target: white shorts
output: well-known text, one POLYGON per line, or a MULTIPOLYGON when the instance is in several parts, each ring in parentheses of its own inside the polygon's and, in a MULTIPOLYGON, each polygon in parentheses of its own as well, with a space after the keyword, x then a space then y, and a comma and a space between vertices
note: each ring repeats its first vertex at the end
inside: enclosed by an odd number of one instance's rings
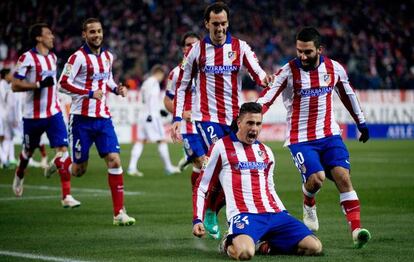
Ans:
POLYGON ((153 117, 151 122, 147 122, 146 119, 140 118, 138 122, 138 139, 141 140, 145 140, 153 142, 165 140, 166 139, 165 134, 164 127, 161 118, 161 117, 156 116, 158 117, 153 117))

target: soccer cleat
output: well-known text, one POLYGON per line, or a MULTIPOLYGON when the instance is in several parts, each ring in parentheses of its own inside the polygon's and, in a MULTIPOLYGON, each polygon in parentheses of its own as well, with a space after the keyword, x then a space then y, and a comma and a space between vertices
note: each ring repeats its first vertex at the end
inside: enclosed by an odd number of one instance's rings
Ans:
POLYGON ((56 159, 63 156, 61 152, 58 152, 55 156, 50 162, 48 166, 44 169, 44 175, 46 178, 50 178, 58 169, 58 168, 55 163, 56 159))
POLYGON ((120 210, 118 215, 113 218, 113 225, 122 226, 129 226, 134 225, 136 221, 135 218, 128 216, 126 212, 125 208, 124 208, 120 210))
POLYGON ((312 206, 312 207, 305 205, 303 205, 303 221, 304 223, 309 229, 310 230, 314 232, 318 231, 319 227, 319 224, 316 209, 316 205, 312 206))
POLYGON ((172 166, 170 169, 166 170, 165 169, 165 174, 168 176, 176 174, 181 173, 180 169, 176 166, 172 166))
POLYGON ((190 162, 189 162, 185 156, 179 160, 177 167, 179 168, 180 172, 185 171, 183 170, 187 169, 188 166, 190 162))
POLYGON ((49 167, 47 155, 46 157, 42 157, 41 161, 40 162, 40 167, 45 169, 49 167))
POLYGON ((75 208, 80 206, 81 204, 81 202, 75 199, 74 199, 72 195, 66 195, 66 196, 62 201, 61 199, 62 207, 65 208, 75 208))
POLYGON ((220 233, 217 216, 216 212, 214 212, 210 209, 207 209, 205 213, 205 217, 204 224, 205 228, 210 236, 214 239, 219 239, 221 235, 220 233))
POLYGON ((20 178, 16 175, 15 174, 12 186, 13 191, 17 198, 22 196, 24 187, 23 188, 24 178, 20 178))
POLYGON ((270 245, 268 241, 259 241, 255 246, 255 253, 258 254, 263 255, 267 255, 269 254, 271 250, 270 245))
POLYGON ((144 175, 143 173, 137 170, 128 170, 127 173, 129 176, 139 177, 143 177, 144 175))
POLYGON ((41 166, 40 162, 36 161, 31 158, 30 157, 28 164, 28 166, 37 168, 41 167, 41 166))
POLYGON ((354 244, 354 247, 358 249, 363 248, 371 238, 371 236, 370 232, 366 229, 360 228, 358 228, 354 230, 353 229, 352 236, 354 244))
POLYGON ((220 241, 218 248, 219 253, 222 254, 227 254, 227 246, 228 248, 227 242, 227 238, 229 234, 228 230, 223 236, 223 237, 220 241))

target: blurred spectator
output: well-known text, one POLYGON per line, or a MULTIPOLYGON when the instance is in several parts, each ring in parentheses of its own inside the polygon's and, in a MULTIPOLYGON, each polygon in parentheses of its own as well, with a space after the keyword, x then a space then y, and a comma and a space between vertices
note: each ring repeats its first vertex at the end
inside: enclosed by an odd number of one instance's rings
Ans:
MULTIPOLYGON (((358 0, 328 1, 319 0, 309 1, 269 0, 257 1, 251 0, 239 1, 227 1, 234 15, 230 15, 232 33, 250 43, 266 70, 275 71, 295 55, 295 49, 289 45, 294 37, 294 32, 306 25, 317 27, 324 36, 325 54, 344 64, 348 70, 351 80, 357 89, 414 89, 412 68, 414 67, 414 24, 411 18, 414 5, 412 1, 358 0)), ((161 63, 171 68, 178 62, 181 56, 177 43, 180 35, 187 31, 193 31, 205 35, 204 25, 198 19, 209 1, 183 0, 162 1, 152 0, 60 1, 52 3, 45 0, 0 1, 0 66, 16 60, 19 54, 28 48, 27 31, 29 25, 40 20, 50 24, 55 33, 56 52, 60 60, 58 66, 63 67, 62 62, 81 45, 82 40, 78 34, 82 22, 85 18, 97 16, 103 21, 104 30, 108 32, 106 44, 118 57, 113 67, 116 78, 143 79, 143 72, 147 72, 154 64, 161 63)))

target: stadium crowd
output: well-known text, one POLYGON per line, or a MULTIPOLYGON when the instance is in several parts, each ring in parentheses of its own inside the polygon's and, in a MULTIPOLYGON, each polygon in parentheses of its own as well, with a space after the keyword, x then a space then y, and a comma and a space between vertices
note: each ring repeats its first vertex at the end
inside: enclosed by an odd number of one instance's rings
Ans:
MULTIPOLYGON (((267 71, 275 71, 295 55, 295 50, 291 43, 298 28, 307 25, 317 27, 324 36, 325 54, 346 65, 351 81, 357 89, 414 89, 414 24, 411 19, 409 11, 414 9, 411 1, 399 1, 349 0, 330 2, 320 0, 310 1, 259 1, 247 0, 245 1, 227 1, 232 11, 230 18, 232 34, 249 42, 267 71)), ((58 67, 62 69, 63 63, 81 44, 82 40, 78 32, 85 17, 97 17, 102 19, 104 28, 108 34, 106 44, 118 57, 114 66, 115 78, 126 81, 131 88, 139 87, 146 73, 155 63, 161 63, 170 68, 177 64, 181 56, 178 40, 188 29, 205 35, 205 29, 199 18, 205 5, 210 1, 183 0, 163 1, 150 0, 92 1, 60 1, 51 3, 45 0, 0 1, 0 68, 13 65, 21 53, 29 47, 27 32, 29 24, 42 21, 50 24, 55 34, 55 52, 59 58, 58 67)))

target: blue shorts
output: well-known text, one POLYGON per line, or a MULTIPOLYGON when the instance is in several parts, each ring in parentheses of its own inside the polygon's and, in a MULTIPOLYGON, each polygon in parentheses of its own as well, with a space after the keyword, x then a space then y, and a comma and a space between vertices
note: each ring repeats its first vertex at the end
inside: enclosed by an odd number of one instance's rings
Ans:
POLYGON ((99 118, 87 117, 79 115, 71 115, 70 124, 70 140, 73 157, 72 158, 75 163, 82 163, 88 160, 89 156, 89 150, 94 142, 101 158, 110 153, 120 153, 120 147, 115 132, 114 127, 110 118, 99 118))
POLYGON ((229 126, 222 124, 211 122, 206 122, 196 121, 196 127, 198 134, 202 137, 203 143, 203 145, 205 152, 208 152, 209 147, 218 140, 227 135, 231 132, 231 130, 230 126, 229 126))
POLYGON ((59 147, 68 146, 68 135, 65 123, 61 112, 47 118, 35 119, 23 118, 23 144, 26 150, 33 151, 39 146, 40 140, 43 133, 46 132, 49 141, 52 148, 59 147))
POLYGON ((268 241, 273 250, 283 253, 292 253, 296 251, 296 248, 299 242, 306 237, 313 234, 303 223, 286 212, 280 212, 278 213, 264 213, 260 214, 246 213, 241 213, 235 216, 230 220, 229 233, 227 240, 227 244, 231 244, 232 239, 238 235, 244 234, 250 236, 253 240, 255 244, 265 240, 268 241))
POLYGON ((183 146, 188 160, 191 160, 195 158, 200 157, 206 154, 208 152, 204 150, 203 141, 199 134, 183 134, 183 146))
POLYGON ((349 153, 339 134, 338 135, 328 137, 308 142, 305 142, 289 145, 289 148, 295 164, 302 176, 303 182, 305 183, 311 174, 324 170, 328 178, 333 179, 329 171, 334 167, 339 166, 350 170, 349 153))

